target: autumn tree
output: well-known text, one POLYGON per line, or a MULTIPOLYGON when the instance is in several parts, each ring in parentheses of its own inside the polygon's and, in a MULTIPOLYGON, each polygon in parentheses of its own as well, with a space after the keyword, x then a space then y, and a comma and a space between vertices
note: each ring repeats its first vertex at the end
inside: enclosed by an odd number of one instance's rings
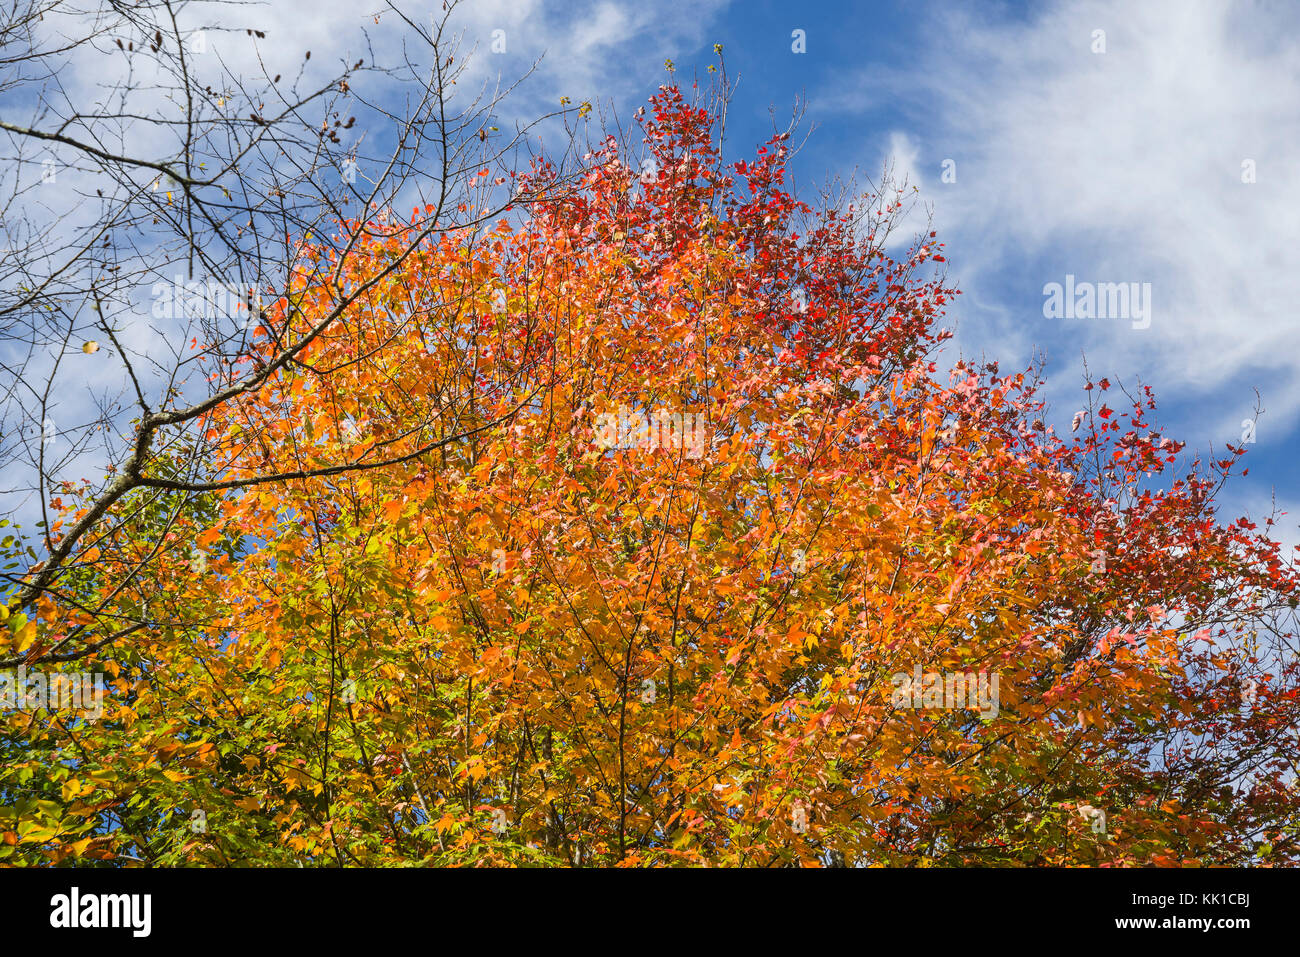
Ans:
MULTIPOLYGON (((105 546, 147 526, 118 524, 166 489, 200 494, 213 484, 197 438, 201 418, 224 404, 259 392, 274 376, 297 366, 320 331, 407 264, 423 241, 491 220, 508 203, 527 204, 529 197, 505 193, 506 174, 528 157, 519 147, 532 125, 502 132, 495 118, 511 88, 477 92, 465 81, 470 60, 455 29, 455 3, 443 3, 434 18, 387 3, 372 17, 381 42, 359 30, 347 59, 325 65, 307 49, 293 50, 245 5, 164 0, 84 6, 70 0, 23 0, 0 13, 0 151, 0 469, 5 477, 5 516, 20 546, 0 576, 0 594, 17 608, 74 600, 74 582, 96 561, 138 605, 156 588, 161 537, 141 548, 134 567, 105 546), (380 236, 387 217, 414 204, 419 210, 402 247, 388 246, 382 264, 367 254, 368 274, 353 270, 351 259, 380 236), (307 290, 322 308, 306 323, 265 322, 273 309, 292 309, 307 290), (56 500, 75 491, 82 507, 54 535, 56 500), (66 77, 91 75, 96 83, 70 83, 66 77), (258 364, 246 362, 256 339, 258 364)), ((23 641, 0 649, 0 670, 92 657, 97 650, 166 623, 127 614, 120 604, 34 652, 23 641)), ((246 485, 276 476, 244 473, 246 485)), ((174 495, 172 507, 194 502, 174 495)))
MULTIPOLYGON (((345 274, 360 289, 346 310, 310 266, 331 252, 303 240, 300 291, 277 300, 243 360, 264 368, 284 340, 305 343, 256 390, 203 410, 201 440, 211 509, 168 517, 136 507, 121 517, 127 541, 169 537, 150 582, 169 623, 95 652, 110 677, 104 717, 95 723, 45 710, 10 721, 3 792, 40 794, 3 822, 10 859, 226 864, 888 865, 1294 863, 1297 794, 1288 771, 1296 746, 1295 570, 1261 529, 1218 521, 1214 498, 1241 452, 1202 465, 1158 429, 1151 394, 1090 381, 1078 431, 1064 438, 1045 425, 1039 375, 961 360, 941 373, 936 352, 954 295, 933 232, 893 255, 885 241, 904 209, 898 188, 814 209, 788 189, 789 132, 780 132, 744 162, 722 156, 721 89, 664 86, 639 113, 636 140, 596 139, 571 190, 544 161, 510 178, 533 202, 488 226, 425 234, 421 209, 399 224, 344 219, 343 234, 365 229, 345 274), (374 469, 332 470, 340 462, 383 462, 374 469)), ((22 626, 46 645, 102 615, 140 615, 115 585, 114 558, 77 583, 73 600, 41 602, 22 626)), ((161 497, 191 493, 194 482, 160 475, 147 486, 161 497)), ((87 504, 69 499, 61 522, 77 523, 87 504)))

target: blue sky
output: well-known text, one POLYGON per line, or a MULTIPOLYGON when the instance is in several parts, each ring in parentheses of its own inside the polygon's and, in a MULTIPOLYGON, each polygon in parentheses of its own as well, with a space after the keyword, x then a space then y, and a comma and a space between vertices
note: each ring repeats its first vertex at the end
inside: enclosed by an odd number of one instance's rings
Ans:
POLYGON ((511 5, 515 16, 478 9, 474 22, 507 30, 509 57, 520 61, 544 52, 550 62, 529 82, 539 101, 601 97, 625 116, 664 78, 664 58, 672 58, 681 81, 713 62, 712 44, 723 43, 729 74, 740 81, 728 113, 730 148, 740 156, 787 118, 800 97, 811 136, 792 165, 804 188, 858 171, 875 180, 887 163, 913 186, 947 246, 950 275, 964 291, 951 315, 958 333, 950 351, 998 358, 1005 372, 1045 354, 1053 423, 1062 431, 1083 402, 1083 356, 1095 377, 1155 388, 1162 422, 1194 451, 1243 443, 1243 421, 1263 407, 1247 459, 1251 474, 1228 487, 1225 509, 1262 518, 1276 501, 1287 513, 1278 535, 1295 545, 1300 488, 1291 463, 1300 410, 1296 343, 1300 225, 1300 6, 1156 0, 1140 3, 945 4, 917 2, 644 4, 511 5), (1129 318, 1045 319, 1044 286, 1069 275, 1078 282, 1150 284, 1150 325, 1129 318), (806 53, 792 50, 794 30, 805 31, 806 53), (945 160, 956 181, 943 181, 945 160))
MULTIPOLYGON (((1278 533, 1289 546, 1299 542, 1300 492, 1291 457, 1300 421, 1300 350, 1295 349, 1300 276, 1300 5, 1224 0, 1051 0, 1041 3, 834 2, 594 0, 471 0, 454 12, 475 82, 510 81, 541 60, 504 107, 502 126, 557 108, 561 96, 613 108, 624 123, 665 78, 664 60, 673 59, 681 83, 716 62, 712 45, 722 42, 729 76, 738 83, 728 111, 730 153, 743 158, 802 102, 808 139, 791 164, 803 197, 832 177, 877 181, 886 165, 917 190, 919 205, 900 240, 925 226, 927 212, 946 247, 950 278, 963 290, 948 318, 957 333, 942 360, 950 363, 960 353, 998 359, 1004 372, 1027 366, 1037 352, 1045 355, 1052 424, 1063 431, 1083 401, 1082 356, 1098 378, 1155 388, 1163 425, 1195 451, 1242 441, 1242 420, 1253 417, 1257 390, 1263 411, 1247 458, 1251 474, 1228 487, 1226 511, 1261 518, 1276 500, 1288 514, 1278 533), (1081 282, 1150 284, 1150 323, 1143 329, 1126 318, 1045 318, 1044 287, 1069 275, 1081 282), (792 49, 796 30, 803 31, 805 53, 792 49), (494 36, 504 38, 505 52, 492 52, 494 36)), ((359 32, 365 28, 381 60, 399 55, 404 26, 376 0, 273 0, 239 10, 267 33, 260 50, 270 71, 297 69, 312 49, 311 69, 353 61, 368 50, 359 32)), ((242 32, 213 36, 212 53, 236 69, 255 66, 242 32)), ((103 79, 104 60, 73 63, 61 81, 92 92, 103 79)), ((418 18, 441 4, 404 4, 418 18)), ((203 18, 211 8, 194 6, 186 14, 203 18)))

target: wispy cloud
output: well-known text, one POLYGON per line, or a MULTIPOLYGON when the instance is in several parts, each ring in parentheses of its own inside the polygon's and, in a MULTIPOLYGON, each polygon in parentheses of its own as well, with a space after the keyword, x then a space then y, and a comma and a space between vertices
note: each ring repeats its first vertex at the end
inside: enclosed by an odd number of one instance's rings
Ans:
POLYGON ((817 99, 819 108, 871 113, 890 97, 911 119, 891 146, 922 171, 922 197, 931 203, 964 290, 960 343, 967 352, 990 346, 1003 353, 1041 346, 1073 362, 1086 349, 1092 367, 1151 381, 1165 397, 1204 404, 1197 423, 1207 438, 1232 439, 1259 386, 1272 430, 1293 427, 1300 410, 1300 364, 1295 303, 1300 300, 1300 169, 1294 150, 1300 139, 1300 10, 1282 5, 1177 0, 1137 3, 1070 2, 1031 12, 1029 20, 980 17, 938 5, 925 9, 931 45, 912 63, 867 68, 817 99), (1043 319, 1041 288, 1069 272, 1087 280, 1152 282, 1155 308, 1150 329, 1134 330, 1128 322, 1043 319), (945 158, 955 162, 955 183, 939 179, 945 158))
MULTIPOLYGON (((458 37, 457 66, 469 64, 453 93, 453 108, 465 109, 484 91, 507 86, 532 71, 492 117, 505 131, 559 108, 561 97, 615 105, 629 113, 663 78, 663 60, 699 47, 727 0, 702 0, 685 9, 679 3, 614 0, 553 4, 532 0, 476 0, 456 7, 449 30, 458 37)), ((234 82, 283 75, 285 83, 307 91, 356 62, 423 73, 430 65, 431 46, 418 34, 443 17, 442 4, 397 3, 405 17, 387 3, 357 4, 351 0, 276 0, 262 4, 189 4, 178 12, 191 75, 219 90, 234 82)), ((128 107, 132 115, 172 115, 180 108, 168 80, 147 57, 131 57, 106 35, 97 44, 72 48, 58 67, 57 84, 44 92, 74 113, 103 102, 115 89, 130 88, 128 107)), ((27 377, 37 382, 62 375, 51 394, 58 429, 74 431, 97 420, 103 408, 130 409, 131 384, 122 365, 105 361, 107 348, 91 359, 56 366, 63 344, 33 356, 23 356, 21 343, 0 350, 0 361, 25 366, 27 377)), ((94 219, 98 207, 86 199, 100 184, 75 167, 75 153, 51 147, 47 152, 59 168, 50 188, 25 192, 22 207, 6 209, 6 219, 68 237, 94 219)), ((137 307, 118 338, 141 370, 145 390, 156 394, 173 384, 170 374, 194 332, 182 322, 150 321, 151 283, 144 283, 135 293, 137 307)), ((166 124, 128 123, 110 145, 122 154, 165 158, 182 150, 180 133, 160 133, 166 124)), ((7 489, 0 510, 25 522, 33 520, 27 461, 17 461, 0 470, 0 489, 7 489)), ((354 77, 353 95, 402 113, 408 89, 380 71, 361 71, 354 77)), ((5 120, 48 127, 34 85, 6 90, 5 120)), ((56 477, 77 480, 103 474, 114 454, 97 445, 64 461, 56 477)), ((54 12, 39 25, 55 47, 57 38, 85 36, 90 19, 54 12)), ((41 176, 41 169, 12 167, 0 175, 0 187, 41 176)), ((542 125, 543 145, 563 145, 568 135, 556 125, 542 125)), ((384 132, 359 125, 349 135, 373 148, 384 132)), ((50 454, 67 452, 76 443, 63 438, 46 444, 50 454)), ((171 272, 158 262, 159 275, 169 280, 171 272)))

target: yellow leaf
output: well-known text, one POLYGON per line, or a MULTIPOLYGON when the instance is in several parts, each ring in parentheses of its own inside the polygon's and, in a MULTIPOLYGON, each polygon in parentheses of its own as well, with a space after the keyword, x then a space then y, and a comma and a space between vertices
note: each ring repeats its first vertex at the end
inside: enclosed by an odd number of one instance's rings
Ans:
POLYGON ((82 353, 91 354, 99 350, 99 345, 97 341, 93 340, 89 340, 84 343, 82 347, 82 353))

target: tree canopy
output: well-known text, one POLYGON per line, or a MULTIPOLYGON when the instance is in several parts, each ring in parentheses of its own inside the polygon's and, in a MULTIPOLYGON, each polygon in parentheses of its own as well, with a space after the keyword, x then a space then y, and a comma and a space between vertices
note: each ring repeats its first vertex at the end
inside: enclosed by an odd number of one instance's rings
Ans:
MULTIPOLYGON (((0 653, 56 669, 104 671, 104 713, 97 721, 57 708, 7 712, 0 740, 0 861, 30 863, 568 865, 980 865, 1294 863, 1297 855, 1297 574, 1266 528, 1219 519, 1215 497, 1244 452, 1191 462, 1156 423, 1154 396, 1096 380, 1069 436, 1046 427, 1036 369, 1003 374, 995 362, 937 361, 954 298, 937 235, 886 243, 906 197, 892 187, 850 203, 805 203, 788 186, 789 134, 778 134, 743 162, 723 157, 717 92, 665 85, 638 114, 641 156, 613 135, 594 144, 571 179, 541 159, 503 184, 530 199, 494 221, 421 236, 424 211, 338 223, 355 246, 304 237, 294 292, 271 303, 237 364, 210 366, 216 391, 269 364, 287 341, 306 344, 254 389, 211 406, 186 440, 208 479, 171 479, 163 468, 110 506, 115 530, 27 608, 10 607, 0 653), (72 632, 115 635, 119 621, 140 626, 65 664, 47 654, 72 632), (969 680, 970 697, 953 702, 953 676, 969 680)), ((74 488, 57 497, 54 540, 89 508, 74 488)))

